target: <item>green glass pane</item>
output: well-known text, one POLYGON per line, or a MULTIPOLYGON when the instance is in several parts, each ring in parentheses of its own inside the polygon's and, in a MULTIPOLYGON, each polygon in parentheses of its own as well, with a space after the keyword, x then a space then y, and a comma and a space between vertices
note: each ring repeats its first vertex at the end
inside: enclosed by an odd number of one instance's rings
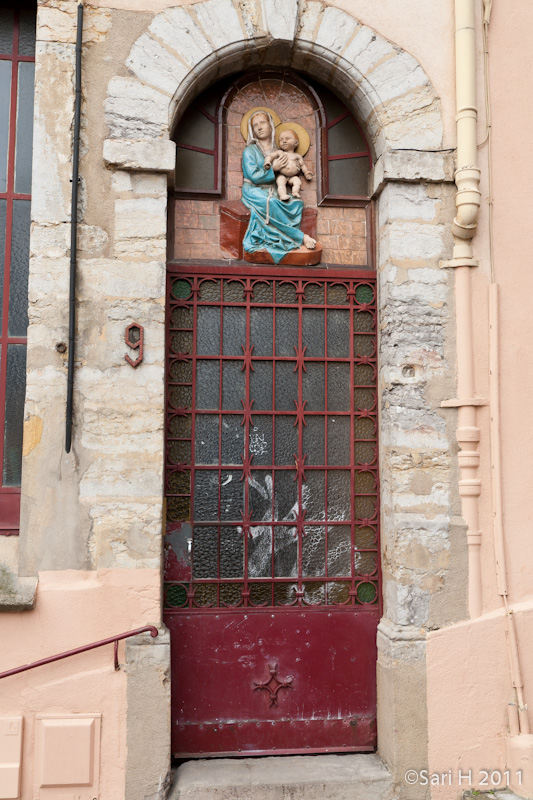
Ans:
POLYGON ((165 606, 169 608, 186 606, 187 601, 187 588, 183 585, 168 585, 165 590, 165 606))
POLYGON ((357 303, 365 304, 369 304, 373 302, 374 297, 374 293, 372 288, 368 285, 361 285, 356 288, 355 294, 357 303))
POLYGON ((360 583, 357 588, 357 597, 360 602, 365 603, 371 603, 375 601, 377 597, 377 586, 373 583, 360 583))
POLYGON ((172 288, 172 295, 177 299, 185 299, 189 297, 191 293, 191 286, 189 282, 184 280, 178 280, 173 283, 172 288))

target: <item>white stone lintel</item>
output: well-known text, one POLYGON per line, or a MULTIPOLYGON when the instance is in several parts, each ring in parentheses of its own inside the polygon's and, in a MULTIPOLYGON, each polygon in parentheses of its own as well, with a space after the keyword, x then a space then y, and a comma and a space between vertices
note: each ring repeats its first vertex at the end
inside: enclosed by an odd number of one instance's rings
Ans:
POLYGON ((138 171, 163 172, 173 172, 175 165, 175 143, 169 140, 153 140, 105 139, 103 147, 103 155, 106 166, 115 169, 138 171))
POLYGON ((376 196, 381 192, 386 182, 390 181, 413 182, 423 181, 437 183, 454 183, 455 160, 453 151, 386 150, 380 157, 374 165, 370 178, 370 190, 371 196, 376 196))

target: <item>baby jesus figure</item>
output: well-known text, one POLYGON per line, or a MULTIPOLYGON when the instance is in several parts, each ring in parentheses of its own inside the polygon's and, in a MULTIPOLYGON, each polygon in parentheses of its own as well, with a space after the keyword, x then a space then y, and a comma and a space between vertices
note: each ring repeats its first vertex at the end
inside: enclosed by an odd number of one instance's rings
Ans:
POLYGON ((281 132, 279 139, 279 149, 269 154, 264 161, 264 169, 269 169, 275 159, 280 158, 282 164, 276 171, 276 181, 279 197, 283 201, 289 200, 290 196, 287 190, 287 186, 291 187, 292 197, 300 198, 301 179, 298 174, 302 173, 308 182, 312 179, 313 175, 305 165, 303 157, 295 151, 300 143, 297 135, 291 128, 281 132))

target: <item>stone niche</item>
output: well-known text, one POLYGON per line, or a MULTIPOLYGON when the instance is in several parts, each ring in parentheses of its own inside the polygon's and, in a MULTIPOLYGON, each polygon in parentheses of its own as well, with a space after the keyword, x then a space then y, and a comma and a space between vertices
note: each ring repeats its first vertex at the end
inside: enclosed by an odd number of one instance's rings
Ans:
POLYGON ((171 193, 169 200, 169 238, 168 261, 210 260, 227 261, 237 258, 235 254, 220 245, 220 207, 223 202, 238 206, 241 196, 243 177, 241 167, 242 154, 245 144, 240 128, 242 115, 252 107, 263 106, 274 109, 284 122, 297 122, 306 129, 310 137, 310 147, 304 160, 315 176, 310 182, 303 181, 301 193, 305 208, 302 230, 318 239, 323 249, 322 264, 364 265, 368 263, 367 230, 369 217, 366 208, 318 206, 317 180, 322 172, 317 147, 320 142, 320 121, 309 96, 285 75, 275 78, 270 72, 268 78, 257 77, 243 84, 242 80, 235 83, 234 91, 229 90, 222 116, 224 129, 222 151, 223 193, 220 199, 198 199, 171 193), (306 211, 312 219, 312 231, 305 226, 306 211))

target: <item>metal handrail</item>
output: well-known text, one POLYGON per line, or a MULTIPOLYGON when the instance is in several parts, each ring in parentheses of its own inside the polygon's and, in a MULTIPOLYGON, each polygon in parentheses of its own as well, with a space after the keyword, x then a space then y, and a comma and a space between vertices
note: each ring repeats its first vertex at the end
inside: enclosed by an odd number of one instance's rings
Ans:
POLYGON ((158 630, 153 626, 146 626, 135 630, 120 634, 77 648, 52 656, 0 673, 0 679, 32 669, 59 660, 112 643, 114 644, 114 662, 115 670, 119 670, 118 655, 118 641, 149 631, 153 639, 158 636, 158 630))

